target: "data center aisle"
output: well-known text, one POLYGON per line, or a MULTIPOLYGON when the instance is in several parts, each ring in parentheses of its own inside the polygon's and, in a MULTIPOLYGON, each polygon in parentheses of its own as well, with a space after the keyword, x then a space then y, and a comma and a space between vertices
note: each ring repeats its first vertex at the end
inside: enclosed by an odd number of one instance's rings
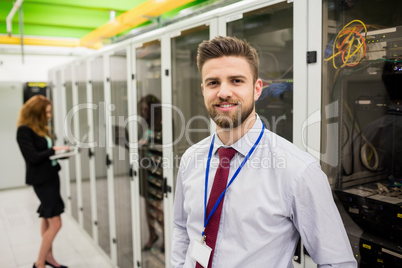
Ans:
MULTIPOLYGON (((41 240, 40 235, 40 220, 36 212, 39 202, 31 186, 17 189, 0 191, 0 267, 5 268, 27 268, 31 267, 37 256, 41 240)), ((61 263, 76 268, 85 268, 114 267, 88 238, 84 231, 80 230, 76 222, 71 219, 65 212, 62 215, 63 226, 54 243, 54 252, 55 258, 61 263)))

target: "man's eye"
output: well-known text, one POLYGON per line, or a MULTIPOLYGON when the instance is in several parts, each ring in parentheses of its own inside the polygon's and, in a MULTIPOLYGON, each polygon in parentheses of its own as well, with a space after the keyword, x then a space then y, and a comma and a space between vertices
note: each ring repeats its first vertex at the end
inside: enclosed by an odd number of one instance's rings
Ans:
POLYGON ((208 83, 208 86, 213 86, 218 84, 218 82, 216 81, 212 81, 208 83))
POLYGON ((236 84, 244 82, 240 79, 234 79, 233 82, 234 83, 236 84))

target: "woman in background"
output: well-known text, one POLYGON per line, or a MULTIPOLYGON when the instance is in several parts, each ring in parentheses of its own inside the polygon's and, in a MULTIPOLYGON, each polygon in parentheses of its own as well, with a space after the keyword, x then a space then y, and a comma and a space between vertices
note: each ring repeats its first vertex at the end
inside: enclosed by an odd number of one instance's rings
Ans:
POLYGON ((62 150, 68 150, 68 146, 53 146, 50 132, 48 126, 48 121, 51 117, 51 101, 47 98, 41 95, 35 95, 26 102, 20 111, 18 122, 17 139, 18 143, 26 164, 26 184, 32 185, 34 190, 40 201, 40 205, 37 211, 42 219, 41 226, 41 230, 42 240, 37 261, 33 265, 34 268, 44 268, 46 264, 55 267, 67 267, 61 265, 54 259, 52 249, 52 244, 55 237, 61 227, 61 219, 60 214, 64 212, 64 204, 61 198, 60 191, 60 182, 58 173, 61 167, 56 160, 50 160, 49 157, 55 154, 55 151, 62 150))
POLYGON ((143 247, 143 251, 152 250, 159 239, 158 232, 162 237, 160 248, 161 253, 165 252, 164 231, 163 194, 162 186, 163 184, 162 157, 162 117, 160 101, 156 96, 149 94, 141 98, 138 105, 139 113, 146 123, 146 129, 141 129, 139 135, 141 137, 139 150, 140 154, 140 174, 141 178, 140 183, 140 193, 145 199, 147 224, 148 224, 149 234, 148 240, 143 247), (156 227, 159 223, 159 228, 156 227))

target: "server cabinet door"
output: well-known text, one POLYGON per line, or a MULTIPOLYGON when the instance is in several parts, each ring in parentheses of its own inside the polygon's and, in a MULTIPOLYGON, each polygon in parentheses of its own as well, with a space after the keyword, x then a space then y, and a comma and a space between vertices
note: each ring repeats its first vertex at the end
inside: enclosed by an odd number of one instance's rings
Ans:
MULTIPOLYGON (((53 103, 54 110, 53 115, 54 125, 55 145, 59 146, 64 145, 65 132, 64 129, 64 120, 66 113, 66 108, 65 110, 66 103, 65 90, 63 84, 63 73, 62 69, 58 69, 53 72, 53 94, 54 98, 53 103)), ((66 213, 71 215, 70 206, 70 201, 68 197, 70 193, 69 184, 68 177, 69 179, 69 172, 68 161, 60 161, 59 163, 62 168, 60 172, 60 182, 61 194, 66 207, 66 213)))
POLYGON ((126 125, 126 119, 128 114, 127 79, 127 53, 126 48, 115 52, 109 59, 110 65, 111 106, 111 121, 113 145, 113 154, 112 156, 114 168, 114 189, 115 205, 116 227, 117 261, 119 267, 124 268, 133 267, 132 217, 130 183, 130 168, 128 140, 128 129, 126 125))
POLYGON ((74 116, 79 118, 79 128, 77 140, 77 145, 79 148, 81 164, 80 170, 81 174, 81 186, 79 187, 81 196, 80 201, 81 205, 79 213, 82 213, 83 223, 84 230, 92 237, 92 223, 91 200, 90 182, 89 165, 89 161, 88 146, 81 146, 87 143, 89 135, 88 112, 86 105, 88 101, 87 97, 86 82, 86 66, 85 62, 78 62, 75 66, 75 72, 78 104, 77 105, 77 112, 74 116))
POLYGON ((161 44, 158 40, 144 44, 135 50, 136 58, 136 67, 137 109, 137 113, 139 117, 138 124, 138 156, 137 158, 139 167, 139 195, 141 227, 141 256, 142 262, 141 267, 147 268, 151 268, 165 267, 164 213, 163 207, 164 197, 162 188, 164 181, 162 163, 162 116, 160 104, 161 104, 161 44))
MULTIPOLYGON (((71 214, 76 221, 79 222, 78 213, 78 198, 77 191, 76 170, 76 166, 75 157, 71 157, 66 161, 68 161, 69 175, 69 187, 70 193, 68 197, 71 211, 71 214)), ((74 105, 73 101, 72 72, 72 66, 69 65, 64 71, 64 81, 66 109, 66 115, 71 114, 74 105)), ((74 120, 78 120, 77 118, 73 118, 67 121, 69 123, 65 127, 65 145, 69 146, 73 146, 75 137, 74 136, 74 120)))
POLYGON ((226 36, 234 36, 241 39, 246 39, 258 52, 260 59, 259 77, 263 80, 263 90, 261 96, 256 102, 256 111, 259 115, 268 129, 290 141, 293 139, 293 4, 284 2, 263 8, 242 13, 237 16, 230 16, 236 20, 227 22, 226 27, 226 36))
POLYGON ((175 189, 176 178, 181 157, 186 150, 192 145, 202 140, 210 135, 210 120, 204 104, 201 86, 202 81, 196 63, 196 58, 198 45, 204 40, 210 39, 210 30, 208 26, 203 25, 186 31, 182 31, 180 35, 171 39, 172 100, 173 110, 173 140, 174 170, 174 187, 175 189), (189 129, 195 130, 190 132, 189 129))
MULTIPOLYGON (((72 130, 72 135, 73 139, 68 141, 71 142, 73 147, 79 148, 80 138, 80 118, 78 114, 79 112, 78 108, 79 108, 77 75, 75 67, 75 64, 71 64, 72 76, 72 94, 73 100, 72 105, 73 103, 72 109, 69 109, 67 119, 68 125, 73 125, 72 130)), ((84 225, 83 220, 82 190, 81 158, 81 155, 82 154, 78 153, 74 155, 73 159, 75 162, 75 173, 76 195, 77 209, 78 217, 78 221, 81 227, 84 225)))
POLYGON ((109 213, 107 183, 106 158, 106 128, 104 88, 104 84, 103 79, 104 75, 103 66, 104 62, 102 56, 91 61, 90 66, 90 73, 92 88, 92 99, 93 103, 97 108, 93 117, 93 122, 88 122, 93 125, 94 130, 94 141, 96 145, 93 151, 95 159, 96 179, 96 192, 97 214, 97 219, 94 220, 98 228, 99 240, 99 245, 110 258, 111 252, 110 243, 109 213))

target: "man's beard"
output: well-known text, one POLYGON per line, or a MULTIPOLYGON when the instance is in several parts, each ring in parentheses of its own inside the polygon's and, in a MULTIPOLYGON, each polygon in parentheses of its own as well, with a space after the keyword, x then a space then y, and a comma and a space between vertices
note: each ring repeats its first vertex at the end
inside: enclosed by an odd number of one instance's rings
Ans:
POLYGON ((214 120, 213 121, 221 128, 228 129, 233 129, 239 126, 249 117, 253 110, 253 104, 248 107, 244 107, 245 110, 243 110, 243 103, 234 101, 230 99, 225 100, 221 99, 220 100, 206 107, 210 117, 214 120), (215 105, 222 103, 222 102, 237 103, 238 108, 236 113, 226 112, 219 112, 216 108, 215 110, 215 105))

